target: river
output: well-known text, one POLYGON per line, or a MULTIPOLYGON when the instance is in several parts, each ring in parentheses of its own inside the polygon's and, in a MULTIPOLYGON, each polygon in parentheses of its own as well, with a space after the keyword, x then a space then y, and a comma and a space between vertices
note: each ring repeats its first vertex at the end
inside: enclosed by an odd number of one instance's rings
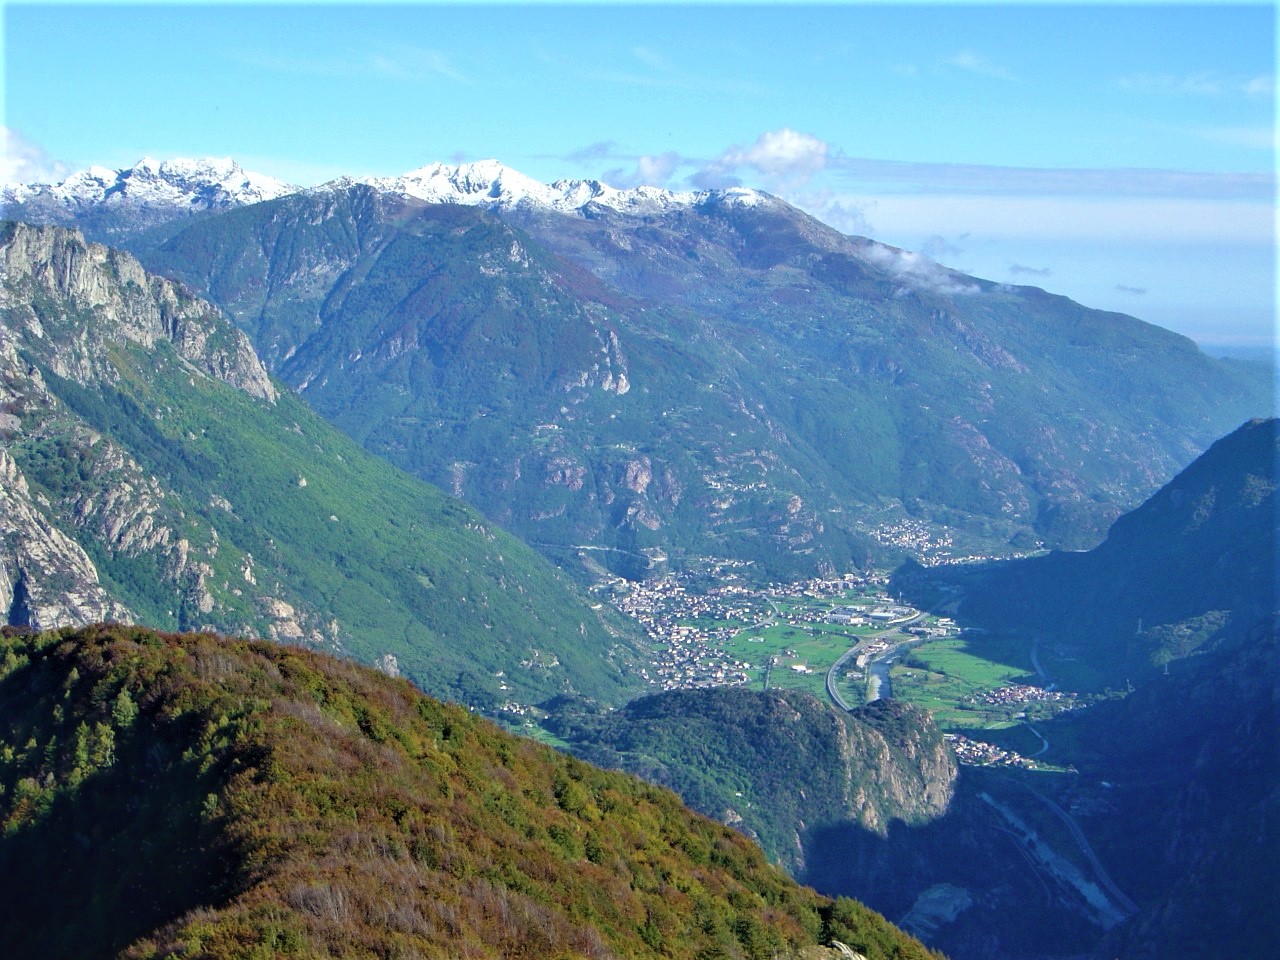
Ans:
POLYGON ((892 690, 890 676, 890 669, 896 658, 896 654, 883 659, 872 661, 868 664, 868 668, 870 676, 870 686, 868 702, 872 702, 879 699, 892 699, 892 690))

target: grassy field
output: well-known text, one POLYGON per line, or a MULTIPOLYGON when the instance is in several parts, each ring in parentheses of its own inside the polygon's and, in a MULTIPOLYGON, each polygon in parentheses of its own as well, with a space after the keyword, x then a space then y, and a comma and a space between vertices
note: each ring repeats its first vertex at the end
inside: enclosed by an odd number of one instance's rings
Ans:
POLYGON ((983 638, 977 640, 955 637, 922 644, 901 659, 891 672, 894 696, 929 710, 944 729, 998 729, 1015 723, 1014 715, 1022 708, 1001 705, 966 704, 965 699, 1003 685, 1030 682, 1034 676, 1029 657, 1029 645, 1024 641, 983 638))
POLYGON ((814 629, 814 625, 803 626, 781 624, 761 629, 744 630, 725 646, 729 655, 752 664, 752 688, 762 688, 767 663, 773 658, 777 660, 770 673, 770 686, 775 688, 804 689, 820 697, 825 697, 825 674, 830 665, 856 641, 848 635, 848 627, 841 633, 823 629, 814 629), (805 673, 792 669, 792 665, 802 665, 812 672, 805 673))
MULTIPOLYGON (((723 646, 729 656, 751 664, 752 689, 762 689, 767 672, 770 688, 803 689, 822 699, 826 698, 825 675, 830 666, 857 641, 877 629, 822 622, 814 623, 785 623, 786 618, 799 619, 803 617, 824 616, 833 609, 852 603, 884 602, 884 598, 871 591, 855 592, 837 598, 783 600, 773 603, 779 622, 772 625, 745 628, 723 646), (808 672, 797 671, 793 666, 805 666, 808 672)), ((855 697, 860 700, 860 688, 855 697)), ((729 625, 721 621, 717 626, 729 625)))

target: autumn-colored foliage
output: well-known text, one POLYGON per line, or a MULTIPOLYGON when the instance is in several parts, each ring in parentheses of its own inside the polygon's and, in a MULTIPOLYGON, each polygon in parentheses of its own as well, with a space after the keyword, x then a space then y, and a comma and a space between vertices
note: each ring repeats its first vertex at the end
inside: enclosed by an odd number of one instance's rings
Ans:
POLYGON ((498 958, 613 957, 764 958, 789 955, 834 935, 869 957, 929 957, 925 949, 852 900, 834 903, 789 880, 741 835, 685 809, 674 794, 623 774, 608 772, 506 732, 458 707, 431 700, 402 680, 305 650, 207 635, 161 634, 135 627, 97 626, 85 630, 6 636, 0 647, 0 948, 5 956, 498 958))

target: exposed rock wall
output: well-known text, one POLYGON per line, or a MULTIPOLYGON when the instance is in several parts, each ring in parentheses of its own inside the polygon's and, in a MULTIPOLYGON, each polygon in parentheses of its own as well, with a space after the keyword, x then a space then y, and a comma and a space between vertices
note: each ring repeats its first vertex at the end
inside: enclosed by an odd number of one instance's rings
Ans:
POLYGON ((36 339, 46 336, 42 323, 22 306, 36 296, 63 298, 84 312, 84 317, 66 319, 79 325, 76 336, 54 354, 52 368, 61 376, 82 382, 97 376, 111 376, 106 354, 111 346, 128 341, 150 349, 160 340, 169 340, 178 354, 203 374, 223 381, 263 400, 274 401, 278 394, 246 338, 209 306, 172 281, 148 274, 130 254, 85 242, 77 232, 10 222, 0 235, 0 269, 8 282, 0 300, 5 325, 25 325, 36 339))
MULTIPOLYGON (((213 561, 219 548, 217 529, 209 528, 193 543, 192 516, 182 497, 146 471, 124 446, 89 426, 51 390, 37 363, 60 377, 87 386, 120 380, 116 352, 127 344, 153 350, 167 341, 194 376, 213 377, 265 402, 275 402, 278 393, 246 338, 213 308, 174 283, 146 273, 131 255, 84 241, 76 231, 10 222, 0 229, 0 511, 0 615, 6 622, 44 629, 108 620, 133 621, 134 613, 110 595, 85 547, 111 557, 143 558, 172 597, 170 614, 180 627, 256 626, 230 610, 247 589, 261 600, 283 603, 254 589, 251 557, 243 585, 213 583, 213 561), (20 466, 22 457, 55 457, 58 465, 30 482, 20 466)), ((283 604, 288 613, 272 612, 258 625, 264 633, 286 639, 332 644, 334 632, 312 613, 283 604)))
POLYGON ((884 836, 893 819, 915 822, 931 820, 944 814, 953 798, 958 770, 957 762, 931 717, 893 701, 886 701, 854 713, 859 723, 845 725, 839 740, 840 753, 846 762, 846 805, 851 817, 870 829, 884 836))
POLYGON ((51 523, 47 508, 34 499, 25 477, 5 448, 0 447, 0 616, 5 624, 29 626, 40 630, 103 621, 132 621, 132 613, 113 599, 101 585, 97 569, 83 549, 51 523))

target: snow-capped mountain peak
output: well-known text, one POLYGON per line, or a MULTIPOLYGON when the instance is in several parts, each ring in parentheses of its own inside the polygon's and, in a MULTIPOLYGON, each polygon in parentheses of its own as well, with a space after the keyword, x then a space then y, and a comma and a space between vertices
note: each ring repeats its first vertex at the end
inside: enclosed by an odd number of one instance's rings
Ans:
POLYGON ((560 179, 548 185, 491 159, 456 165, 432 163, 397 177, 334 181, 318 190, 359 182, 385 192, 395 193, 434 203, 452 203, 504 209, 523 207, 543 208, 568 213, 579 213, 589 205, 635 214, 655 213, 709 201, 751 206, 766 201, 769 195, 744 188, 697 192, 676 192, 653 186, 641 186, 623 189, 613 187, 598 180, 560 179))
POLYGON ((543 184, 494 160, 485 160, 467 164, 451 165, 439 163, 429 164, 393 179, 407 192, 422 199, 436 200, 440 202, 481 203, 492 201, 518 202, 526 198, 541 200, 548 199, 548 188, 543 184))
POLYGON ((0 192, 0 200, 6 204, 35 202, 45 206, 60 206, 69 210, 102 204, 112 206, 150 208, 176 208, 192 212, 233 207, 275 198, 299 190, 295 186, 265 175, 246 171, 230 158, 177 159, 161 161, 145 156, 131 167, 114 170, 97 165, 73 174, 58 184, 7 185, 0 192))
MULTIPOLYGON (((244 170, 231 158, 174 159, 162 161, 146 156, 130 167, 116 170, 95 166, 79 171, 57 184, 8 185, 0 189, 0 201, 10 214, 40 222, 69 223, 88 213, 113 219, 108 231, 161 222, 201 212, 227 209, 277 198, 302 189, 278 179, 244 170)), ((547 185, 493 159, 461 164, 431 163, 396 177, 341 178, 312 189, 318 193, 359 185, 432 203, 463 204, 499 210, 540 209, 580 216, 591 210, 612 210, 625 215, 645 216, 697 205, 755 206, 772 201, 768 194, 742 187, 698 192, 677 192, 654 186, 617 188, 595 179, 561 179, 547 185)))

